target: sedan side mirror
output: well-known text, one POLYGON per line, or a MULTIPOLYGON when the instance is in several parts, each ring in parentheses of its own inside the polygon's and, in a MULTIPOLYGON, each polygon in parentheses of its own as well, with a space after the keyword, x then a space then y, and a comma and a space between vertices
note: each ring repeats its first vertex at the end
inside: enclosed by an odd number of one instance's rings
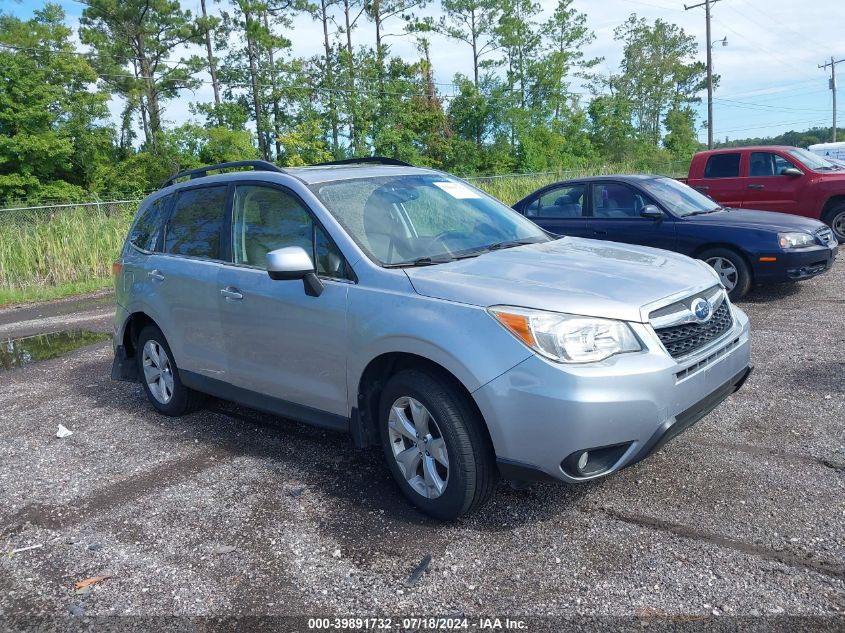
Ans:
POLYGON ((781 170, 780 174, 783 175, 793 177, 799 177, 803 175, 803 172, 798 169, 794 167, 788 167, 790 168, 785 168, 781 170))
POLYGON ((301 279, 304 285, 305 293, 310 296, 319 297, 325 287, 317 276, 313 262, 307 252, 301 246, 290 246, 271 251, 266 254, 266 266, 268 274, 272 280, 294 280, 301 279))
POLYGON ((663 211, 655 205, 650 204, 643 207, 640 212, 641 217, 653 219, 662 219, 664 215, 663 211))

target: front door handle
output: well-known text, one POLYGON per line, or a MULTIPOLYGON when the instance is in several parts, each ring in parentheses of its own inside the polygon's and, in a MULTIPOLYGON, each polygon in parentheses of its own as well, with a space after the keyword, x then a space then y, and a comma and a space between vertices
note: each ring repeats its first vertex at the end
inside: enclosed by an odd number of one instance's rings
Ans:
POLYGON ((165 277, 164 276, 158 269, 154 269, 148 273, 148 277, 153 280, 156 281, 164 281, 165 277))
POLYGON ((603 236, 607 235, 607 231, 601 230, 593 230, 593 235, 602 236, 603 236))
POLYGON ((757 189, 757 190, 766 188, 765 187, 765 185, 759 184, 751 184, 747 185, 748 190, 749 189, 757 189))
POLYGON ((243 294, 236 288, 231 286, 220 290, 220 294, 228 301, 239 301, 243 299, 243 294))

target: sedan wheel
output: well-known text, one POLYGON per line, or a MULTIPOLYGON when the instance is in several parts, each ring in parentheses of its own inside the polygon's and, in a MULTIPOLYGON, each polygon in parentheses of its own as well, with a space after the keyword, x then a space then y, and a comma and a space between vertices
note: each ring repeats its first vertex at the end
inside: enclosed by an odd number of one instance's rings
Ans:
POLYGON ((712 257, 705 260, 717 273, 726 289, 729 293, 734 290, 737 284, 739 276, 737 268, 730 260, 723 257, 712 257))
POLYGON ((448 483, 449 473, 449 459, 445 441, 436 421, 427 408, 416 399, 407 396, 398 398, 391 406, 388 418, 388 434, 393 456, 400 471, 411 488, 426 499, 436 499, 443 494, 448 483))
POLYGON ((164 348, 156 340, 148 340, 144 346, 142 354, 142 364, 144 375, 144 379, 152 396, 161 404, 166 405, 171 401, 174 391, 174 381, 171 362, 164 348))

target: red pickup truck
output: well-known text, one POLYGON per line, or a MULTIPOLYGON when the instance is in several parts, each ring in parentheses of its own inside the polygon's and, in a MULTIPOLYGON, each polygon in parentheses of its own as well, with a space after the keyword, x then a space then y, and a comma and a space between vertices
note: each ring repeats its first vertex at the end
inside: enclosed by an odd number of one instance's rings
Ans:
POLYGON ((784 212, 822 220, 831 228, 840 243, 845 242, 845 168, 801 148, 778 146, 757 146, 752 147, 728 148, 699 152, 692 159, 687 184, 712 198, 722 206, 784 212))

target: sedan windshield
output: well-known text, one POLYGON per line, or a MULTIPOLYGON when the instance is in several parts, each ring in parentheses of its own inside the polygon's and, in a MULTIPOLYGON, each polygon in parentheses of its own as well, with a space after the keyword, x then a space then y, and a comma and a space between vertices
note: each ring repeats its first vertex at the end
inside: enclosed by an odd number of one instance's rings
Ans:
POLYGON ((797 159, 812 171, 837 171, 841 168, 823 157, 806 150, 799 148, 790 149, 787 153, 797 159))
POLYGON ((355 241, 374 261, 386 266, 428 265, 476 255, 492 250, 552 240, 543 230, 497 200, 462 182, 444 175, 425 174, 392 176, 326 182, 313 185, 311 189, 355 241))
POLYGON ((644 180, 639 184, 660 203, 667 208, 675 215, 681 217, 698 214, 709 213, 722 209, 715 201, 692 188, 676 180, 669 178, 653 178, 655 179, 644 180))

